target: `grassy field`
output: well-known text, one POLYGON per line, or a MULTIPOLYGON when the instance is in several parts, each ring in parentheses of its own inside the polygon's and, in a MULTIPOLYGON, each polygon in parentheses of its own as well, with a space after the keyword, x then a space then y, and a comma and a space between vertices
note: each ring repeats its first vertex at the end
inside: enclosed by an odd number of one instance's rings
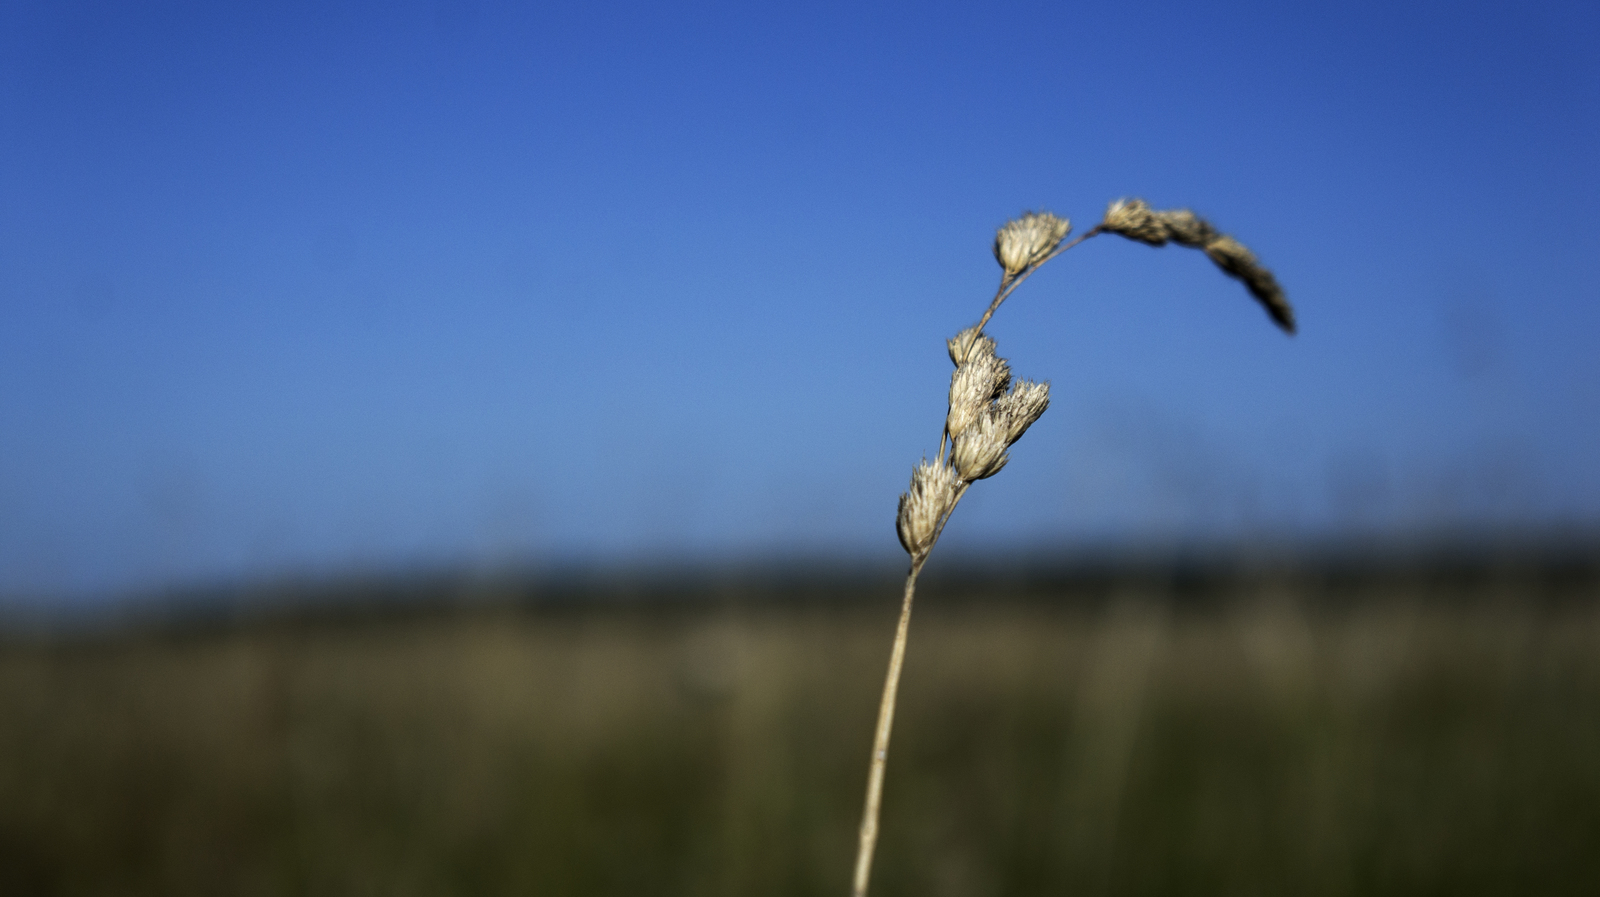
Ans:
MULTIPOLYGON (((839 895, 846 892, 872 723, 896 609, 892 590, 880 603, 777 606, 735 601, 676 610, 483 611, 135 632, 12 643, 0 649, 0 893, 8 895, 839 895)), ((936 589, 917 612, 890 764, 875 894, 925 897, 1044 894, 1600 894, 1600 602, 1525 602, 1513 593, 1473 601, 1423 600, 1403 592, 1335 606, 1272 588, 1197 607, 1133 585, 1096 602, 951 600, 936 589)))

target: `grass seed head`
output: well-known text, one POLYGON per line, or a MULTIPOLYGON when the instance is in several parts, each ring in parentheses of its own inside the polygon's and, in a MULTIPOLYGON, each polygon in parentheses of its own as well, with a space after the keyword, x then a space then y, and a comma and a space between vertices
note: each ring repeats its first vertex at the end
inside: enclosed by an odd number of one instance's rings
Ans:
POLYGON ((1203 247, 1206 255, 1225 273, 1241 281, 1281 328, 1291 334, 1295 332, 1296 324, 1293 309, 1271 271, 1261 264, 1251 251, 1231 237, 1220 236, 1203 247))
POLYGON ((1126 238, 1154 246, 1163 246, 1169 238, 1167 223, 1141 199, 1119 199, 1109 205, 1100 226, 1102 230, 1118 234, 1126 238))
POLYGON ((946 341, 951 360, 958 367, 969 355, 973 354, 975 345, 977 353, 993 355, 995 351, 995 344, 993 340, 983 335, 976 325, 961 331, 955 336, 946 341))
POLYGON ((992 476, 1004 467, 1008 460, 1006 452, 1008 428, 1007 423, 1000 418, 995 409, 989 408, 979 415, 973 424, 955 438, 952 454, 952 464, 962 479, 970 482, 992 476))
POLYGON ((1161 246, 1169 241, 1185 247, 1201 249, 1225 273, 1241 281, 1277 324, 1288 333, 1295 333, 1296 325, 1293 309, 1273 274, 1242 244, 1219 231, 1204 219, 1187 209, 1155 211, 1140 199, 1125 199, 1110 203, 1099 229, 1154 246, 1161 246))
POLYGON ((1071 230, 1070 221, 1047 212, 1024 212, 1021 216, 1008 222, 998 230, 993 247, 994 254, 1008 278, 1016 276, 1031 267, 1043 262, 1071 230))
POLYGON ((940 522, 954 505, 958 483, 955 473, 948 465, 930 463, 924 459, 913 471, 909 491, 900 497, 897 519, 897 530, 901 544, 914 558, 924 555, 930 550, 937 536, 940 522))
POLYGON ((1208 222, 1187 209, 1177 209, 1155 213, 1165 227, 1168 238, 1173 242, 1189 248, 1202 248, 1221 236, 1208 222))
POLYGON ((974 345, 974 349, 952 375, 949 396, 949 407, 946 426, 952 438, 965 430, 1009 387, 1011 376, 1008 363, 994 354, 995 341, 983 337, 974 345))
POLYGON ((996 410, 999 418, 1005 425, 1007 445, 1014 444, 1049 406, 1049 384, 1021 380, 1013 383, 1011 389, 996 402, 996 410))

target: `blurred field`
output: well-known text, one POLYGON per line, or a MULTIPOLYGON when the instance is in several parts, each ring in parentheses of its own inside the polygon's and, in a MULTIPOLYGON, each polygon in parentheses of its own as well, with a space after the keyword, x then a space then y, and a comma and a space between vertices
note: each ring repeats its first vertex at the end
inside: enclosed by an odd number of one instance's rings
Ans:
MULTIPOLYGON (((895 616, 893 587, 876 602, 771 606, 735 600, 687 607, 481 611, 136 632, 18 642, 0 648, 0 895, 839 895, 846 894, 872 721, 895 616)), ((997 600, 935 588, 917 611, 891 758, 874 894, 924 897, 1043 894, 1600 894, 1600 605, 1592 594, 1538 602, 1507 588, 1466 599, 1403 590, 1351 602, 1318 601, 1291 588, 1266 587, 1199 604, 1133 584, 1092 601, 997 600)))

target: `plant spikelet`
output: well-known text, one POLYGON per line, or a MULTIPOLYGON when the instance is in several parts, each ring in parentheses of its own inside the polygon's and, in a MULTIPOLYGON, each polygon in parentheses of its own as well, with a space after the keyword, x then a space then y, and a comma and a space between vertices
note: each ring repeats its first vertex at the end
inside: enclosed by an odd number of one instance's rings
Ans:
POLYGON ((994 399, 1005 393, 1011 378, 1009 366, 1005 360, 994 356, 994 341, 984 337, 975 345, 975 349, 952 375, 946 427, 953 438, 967 429, 990 405, 994 399))
POLYGON ((971 426, 955 438, 952 454, 953 466, 962 479, 970 482, 992 476, 1004 467, 1008 460, 1006 453, 1008 426, 993 409, 986 409, 971 426))
POLYGON ((1294 313, 1286 295, 1271 272, 1242 244, 1217 230, 1209 222, 1187 209, 1154 211, 1141 199, 1123 199, 1109 205, 1099 229, 1154 246, 1161 246, 1169 241, 1187 247, 1201 249, 1225 273, 1241 282, 1281 328, 1292 335, 1296 329, 1294 313))
POLYGON ((940 522, 954 505, 958 483, 955 472, 945 464, 933 464, 924 459, 913 471, 909 491, 900 497, 897 519, 897 530, 902 547, 915 558, 925 555, 931 548, 938 534, 940 522))
POLYGON ((1141 199, 1123 199, 1110 203, 1099 229, 1124 236, 1129 239, 1155 246, 1163 246, 1169 240, 1167 223, 1141 199))
POLYGON ((1173 242, 1189 248, 1201 248, 1221 236, 1207 221, 1187 209, 1178 209, 1156 213, 1166 230, 1167 237, 1173 242))
POLYGON ((1013 278, 1029 268, 1044 262, 1071 230, 1070 221, 1047 212, 1024 212, 1021 216, 1008 222, 998 230, 993 247, 995 257, 1002 267, 1007 278, 1013 278))
POLYGON ((1241 281, 1281 328, 1291 334, 1295 332, 1296 324, 1293 310, 1284 292, 1269 269, 1260 264, 1252 252, 1231 237, 1222 236, 1205 245, 1204 252, 1225 273, 1241 281))
POLYGON ((1013 383, 1011 389, 996 402, 996 410, 999 418, 1005 425, 1005 439, 1008 446, 1015 443, 1049 406, 1049 384, 1021 380, 1013 383))
POLYGON ((974 346, 979 346, 976 351, 980 354, 985 353, 993 356, 995 349, 995 344, 993 340, 983 335, 976 325, 960 331, 957 335, 946 341, 951 360, 958 367, 974 350, 974 346))

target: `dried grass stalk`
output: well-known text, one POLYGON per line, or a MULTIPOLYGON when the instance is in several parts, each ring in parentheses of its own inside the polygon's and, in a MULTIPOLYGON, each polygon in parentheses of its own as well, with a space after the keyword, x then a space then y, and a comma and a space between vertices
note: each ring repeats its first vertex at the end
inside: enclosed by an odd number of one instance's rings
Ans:
POLYGON ((1189 210, 1156 211, 1139 199, 1114 201, 1100 224, 1071 243, 1062 243, 1071 229, 1069 221, 1047 212, 1027 212, 998 229, 993 249, 1003 273, 1000 286, 980 321, 946 341, 949 355, 956 368, 951 378, 948 409, 937 460, 923 460, 913 470, 909 490, 900 497, 896 523, 898 538, 910 557, 900 616, 882 695, 869 768, 868 784, 852 886, 852 897, 866 897, 878 831, 884 773, 906 643, 916 579, 960 499, 974 482, 998 474, 1009 461, 1009 450, 1049 406, 1049 383, 1012 379, 1009 363, 996 355, 996 343, 982 331, 1002 302, 1038 267, 1096 234, 1112 233, 1157 247, 1169 242, 1203 250, 1222 271, 1241 281, 1284 330, 1294 333, 1294 312, 1272 274, 1242 245, 1189 210))

